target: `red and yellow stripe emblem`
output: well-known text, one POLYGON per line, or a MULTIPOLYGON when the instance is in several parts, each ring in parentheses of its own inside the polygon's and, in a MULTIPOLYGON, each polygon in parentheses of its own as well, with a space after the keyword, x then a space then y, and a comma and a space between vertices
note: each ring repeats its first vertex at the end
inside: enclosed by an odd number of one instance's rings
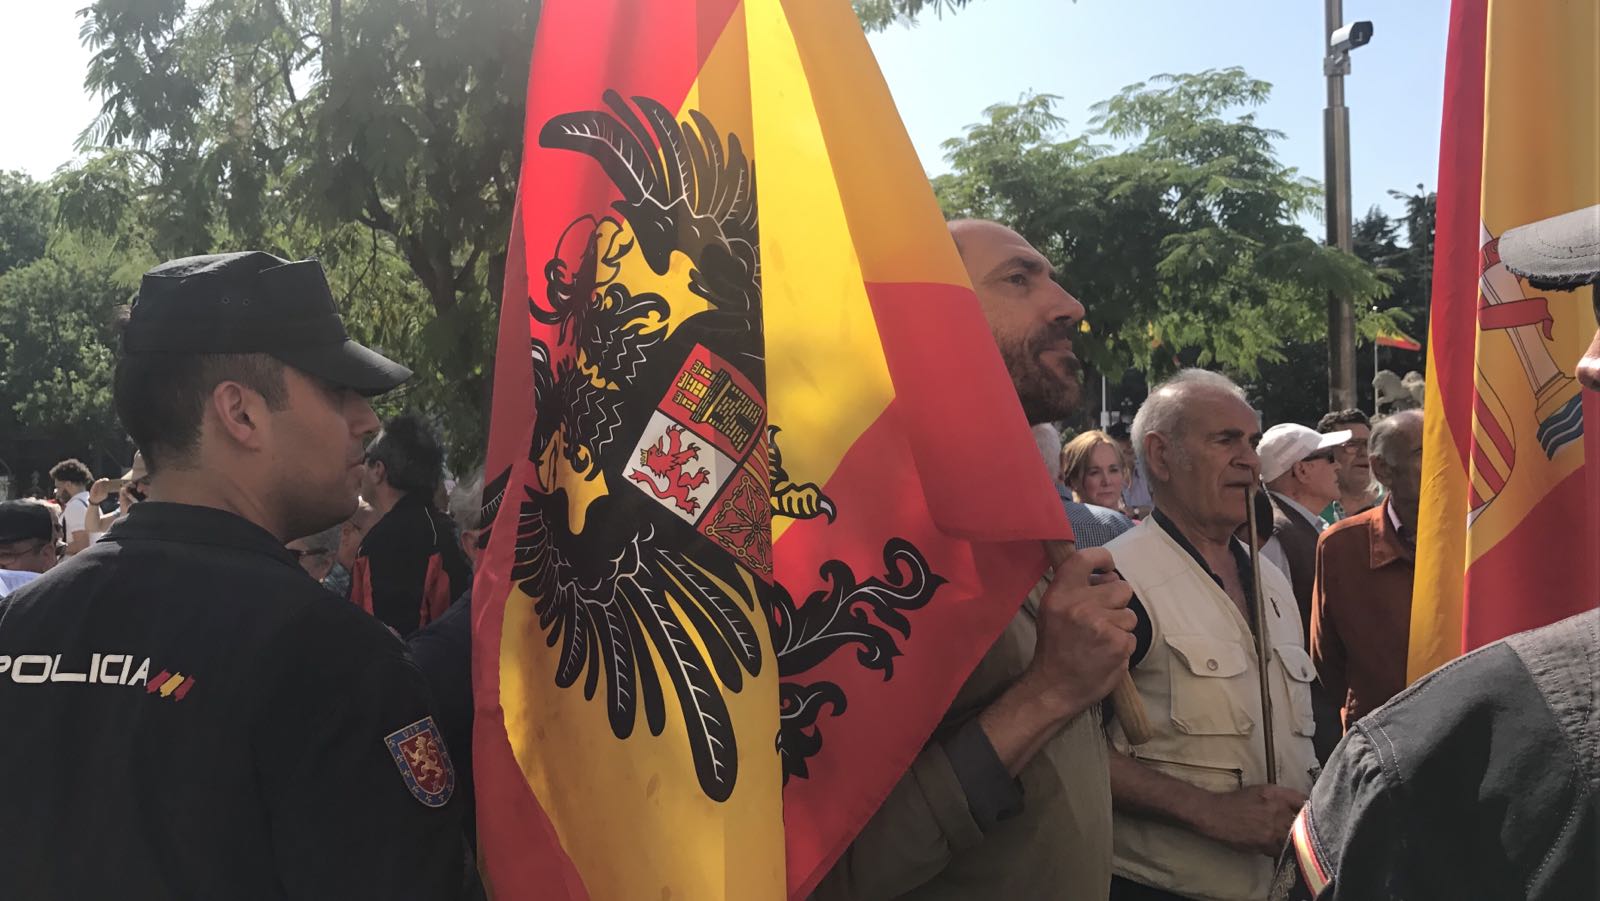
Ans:
POLYGON ((1306 805, 1297 817, 1291 831, 1291 838, 1298 866, 1304 882, 1314 898, 1320 896, 1332 881, 1315 850, 1309 820, 1310 806, 1306 805))

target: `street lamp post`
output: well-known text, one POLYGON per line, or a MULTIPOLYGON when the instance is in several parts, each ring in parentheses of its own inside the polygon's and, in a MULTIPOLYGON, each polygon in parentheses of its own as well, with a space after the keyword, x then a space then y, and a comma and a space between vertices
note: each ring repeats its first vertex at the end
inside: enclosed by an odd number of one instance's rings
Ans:
MULTIPOLYGON (((1352 251, 1349 112, 1344 102, 1344 76, 1350 73, 1349 51, 1370 41, 1373 31, 1371 22, 1365 20, 1343 25, 1342 0, 1325 0, 1326 52, 1324 70, 1327 81, 1327 106, 1325 110, 1325 203, 1328 244, 1346 252, 1352 251)), ((1329 397, 1330 410, 1356 407, 1355 325, 1352 298, 1331 292, 1328 301, 1329 397)))

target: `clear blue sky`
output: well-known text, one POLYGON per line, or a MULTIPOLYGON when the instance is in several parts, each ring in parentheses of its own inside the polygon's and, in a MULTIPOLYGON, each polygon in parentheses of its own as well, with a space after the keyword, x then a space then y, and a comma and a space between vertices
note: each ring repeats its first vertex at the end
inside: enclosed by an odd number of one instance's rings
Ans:
MULTIPOLYGON (((1326 105, 1326 81, 1322 73, 1324 4, 1311 0, 974 0, 966 9, 942 19, 928 18, 913 28, 895 27, 872 38, 873 47, 926 169, 935 174, 948 169, 938 144, 978 119, 984 107, 1032 91, 1061 95, 1058 109, 1071 132, 1086 128, 1091 105, 1155 74, 1192 72, 1238 65, 1275 85, 1271 101, 1258 111, 1259 122, 1285 133, 1280 158, 1320 181, 1323 176, 1323 110, 1326 105)), ((1346 104, 1351 107, 1353 203, 1358 215, 1375 203, 1394 213, 1401 207, 1387 196, 1388 189, 1435 188, 1449 1, 1445 0, 1345 0, 1345 20, 1371 19, 1376 27, 1372 43, 1352 53, 1353 74, 1346 79, 1346 104)))
MULTIPOLYGON (((978 119, 984 106, 1034 91, 1058 94, 1069 131, 1084 128, 1090 105, 1154 74, 1239 65, 1276 85, 1272 101, 1258 113, 1262 122, 1286 133, 1282 159, 1311 177, 1322 178, 1322 3, 1306 0, 974 0, 967 9, 941 20, 929 18, 913 28, 896 27, 872 38, 873 45, 924 166, 933 174, 946 169, 939 143, 978 119)), ((1377 26, 1373 43, 1354 54, 1354 73, 1347 81, 1347 101, 1352 108, 1352 189, 1357 213, 1376 203, 1397 210, 1385 191, 1435 185, 1448 0, 1346 0, 1345 19, 1372 18, 1377 26)), ((42 0, 9 8, 0 42, 0 82, 8 86, 0 110, 8 126, 0 143, 0 168, 21 169, 42 178, 72 157, 72 142, 98 109, 81 87, 88 54, 78 43, 74 11, 88 0, 42 0)))

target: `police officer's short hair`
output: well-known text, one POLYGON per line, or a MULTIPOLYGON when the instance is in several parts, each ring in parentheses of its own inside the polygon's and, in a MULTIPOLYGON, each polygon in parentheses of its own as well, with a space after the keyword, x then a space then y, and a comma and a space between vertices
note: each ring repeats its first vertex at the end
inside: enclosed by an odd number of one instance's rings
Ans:
POLYGON ((113 386, 114 405, 124 429, 144 454, 146 466, 152 474, 169 465, 179 468, 192 466, 198 446, 205 407, 215 387, 225 381, 235 381, 260 394, 273 412, 287 408, 288 394, 281 361, 266 354, 171 354, 124 355, 117 363, 113 386))
POLYGON ((366 463, 384 463, 387 483, 405 494, 419 494, 431 499, 443 479, 444 453, 438 441, 420 417, 407 413, 396 417, 385 424, 379 434, 369 445, 366 452, 366 463))
POLYGON ((57 463, 49 472, 50 478, 55 481, 87 485, 93 481, 93 477, 89 468, 82 462, 74 458, 68 458, 57 463))

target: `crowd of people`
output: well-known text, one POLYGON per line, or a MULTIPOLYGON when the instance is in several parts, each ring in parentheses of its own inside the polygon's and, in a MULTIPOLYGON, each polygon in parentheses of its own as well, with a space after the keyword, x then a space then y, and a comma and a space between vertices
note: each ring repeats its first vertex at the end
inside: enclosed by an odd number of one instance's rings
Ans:
MULTIPOLYGON (((1458 668, 1488 670, 1530 705, 1505 722, 1471 677, 1437 676, 1406 692, 1405 665, 1421 474, 1422 416, 1410 411, 1372 422, 1357 410, 1334 411, 1317 423, 1261 423, 1242 389, 1223 374, 1188 368, 1154 387, 1130 423, 1040 443, 1076 537, 1077 552, 1014 602, 1017 610, 894 790, 815 891, 814 898, 1239 899, 1292 898, 1593 897, 1596 824, 1594 706, 1531 710, 1552 679, 1576 685, 1595 668, 1593 615, 1517 640, 1458 668), (1498 776, 1496 802, 1533 783, 1541 808, 1517 807, 1527 828, 1566 827, 1499 843, 1469 772, 1443 769, 1465 754, 1498 776), (1147 711, 1151 734, 1132 736, 1106 697, 1130 677, 1147 711), (1535 737, 1553 772, 1519 770, 1514 728, 1535 737), (1419 825, 1447 812, 1465 826, 1458 856, 1447 824, 1419 825), (1526 895, 1474 894, 1471 885, 1525 885, 1526 895), (1380 722, 1408 722, 1398 737, 1380 722)), ((0 503, 0 683, 0 770, 19 775, 0 825, 0 897, 459 898, 477 891, 472 875, 470 587, 486 534, 481 472, 446 487, 443 451, 423 421, 406 415, 380 425, 367 399, 399 385, 410 371, 347 338, 318 263, 244 252, 171 261, 147 273, 127 324, 114 384, 118 415, 142 454, 120 479, 97 479, 75 459, 53 468, 56 500, 0 503)), ((949 228, 1026 415, 1040 428, 1076 413, 1082 377, 1069 342, 1088 311, 1055 281, 1049 260, 1004 224, 963 219, 949 228)), ((1597 389, 1600 362, 1587 359, 1579 375, 1597 389)))

